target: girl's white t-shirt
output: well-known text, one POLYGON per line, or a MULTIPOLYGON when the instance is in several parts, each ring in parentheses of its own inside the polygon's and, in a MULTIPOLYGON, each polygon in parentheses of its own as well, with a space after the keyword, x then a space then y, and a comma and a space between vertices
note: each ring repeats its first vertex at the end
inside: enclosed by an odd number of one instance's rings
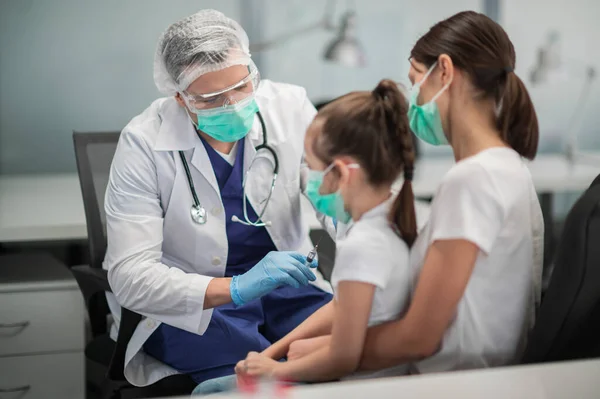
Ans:
POLYGON ((502 147, 485 150, 454 165, 443 179, 433 199, 429 221, 421 231, 411 251, 412 286, 414 291, 429 245, 438 240, 464 239, 477 245, 480 250, 471 276, 454 318, 446 332, 439 351, 431 357, 414 364, 416 371, 423 373, 507 365, 518 361, 525 343, 527 335, 534 322, 535 310, 540 301, 544 227, 541 209, 527 164, 514 150, 502 147))
MULTIPOLYGON (((388 218, 392 199, 372 209, 363 215, 359 220, 348 225, 343 233, 338 235, 336 242, 336 256, 331 278, 331 282, 335 292, 341 281, 355 281, 371 284, 376 287, 369 319, 369 326, 400 318, 408 305, 410 296, 409 248, 406 244, 395 232, 391 226, 388 218)), ((408 365, 401 366, 383 370, 375 373, 356 373, 344 379, 368 378, 408 374, 408 365)))

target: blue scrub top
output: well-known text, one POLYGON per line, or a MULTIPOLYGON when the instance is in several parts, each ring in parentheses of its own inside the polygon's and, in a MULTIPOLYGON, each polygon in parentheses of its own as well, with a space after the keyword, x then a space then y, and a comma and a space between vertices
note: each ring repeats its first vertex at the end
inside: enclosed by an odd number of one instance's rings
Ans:
MULTIPOLYGON (((242 190, 245 139, 238 140, 236 156, 233 167, 201 137, 202 142, 207 152, 217 180, 226 216, 226 232, 228 240, 228 255, 225 276, 229 277, 245 273, 271 251, 277 250, 265 227, 248 226, 238 222, 234 222, 230 219, 235 215, 241 219, 243 215, 243 188, 242 190)), ((257 214, 248 201, 247 210, 249 220, 253 221, 257 220, 257 214)))

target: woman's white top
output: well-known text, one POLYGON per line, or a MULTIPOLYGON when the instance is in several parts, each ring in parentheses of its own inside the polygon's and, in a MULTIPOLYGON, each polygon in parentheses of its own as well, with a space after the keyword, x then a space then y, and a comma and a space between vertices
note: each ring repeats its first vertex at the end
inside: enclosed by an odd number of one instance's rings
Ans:
POLYGON ((416 285, 430 245, 439 240, 466 240, 478 245, 479 251, 473 271, 463 296, 458 305, 455 316, 446 332, 439 350, 436 354, 415 364, 416 370, 422 373, 507 365, 518 361, 528 333, 534 322, 535 310, 540 299, 544 228, 541 209, 527 164, 514 150, 502 147, 488 149, 455 164, 443 179, 433 199, 429 221, 419 235, 411 253, 411 262, 413 289, 416 285))

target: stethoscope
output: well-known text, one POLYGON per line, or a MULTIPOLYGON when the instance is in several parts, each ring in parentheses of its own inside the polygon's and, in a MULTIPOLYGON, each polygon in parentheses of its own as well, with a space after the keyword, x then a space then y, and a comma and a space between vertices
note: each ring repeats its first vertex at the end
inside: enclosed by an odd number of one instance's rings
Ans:
MULTIPOLYGON (((255 147, 256 153, 245 174, 242 182, 243 194, 243 214, 244 220, 239 219, 236 215, 232 216, 231 220, 245 225, 257 227, 270 226, 271 222, 262 220, 264 213, 273 193, 278 174, 279 164, 277 155, 274 149, 269 146, 267 140, 267 132, 264 120, 260 112, 257 113, 261 125, 263 140, 262 144, 255 147), (249 173, 258 157, 259 150, 266 150, 273 156, 273 176, 268 196, 260 203, 264 205, 261 212, 257 216, 257 221, 251 221, 248 216, 247 207, 246 184, 249 173)), ((192 195, 193 201, 190 211, 192 221, 200 225, 205 224, 207 220, 207 214, 206 210, 201 204, 198 198, 187 161, 183 152, 179 150, 179 154, 184 167, 189 187, 192 195)))

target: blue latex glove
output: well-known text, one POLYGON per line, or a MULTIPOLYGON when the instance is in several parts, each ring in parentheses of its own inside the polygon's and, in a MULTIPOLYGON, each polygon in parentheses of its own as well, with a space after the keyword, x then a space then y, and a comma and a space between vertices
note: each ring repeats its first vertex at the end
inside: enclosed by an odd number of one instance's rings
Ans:
POLYGON ((261 297, 279 287, 287 285, 297 288, 301 286, 308 285, 310 281, 315 281, 316 277, 310 269, 318 266, 316 259, 309 265, 306 264, 306 257, 296 252, 270 252, 257 264, 252 269, 241 275, 233 277, 230 286, 230 291, 233 302, 237 305, 242 305, 250 301, 261 297))

